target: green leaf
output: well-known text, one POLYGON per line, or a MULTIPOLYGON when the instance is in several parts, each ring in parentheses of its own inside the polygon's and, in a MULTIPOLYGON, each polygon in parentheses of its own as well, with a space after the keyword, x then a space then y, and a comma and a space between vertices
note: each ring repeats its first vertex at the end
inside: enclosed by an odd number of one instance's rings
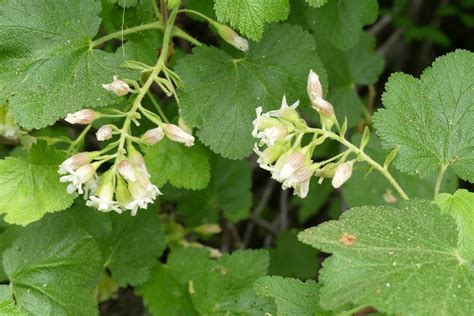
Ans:
POLYGON ((161 231, 159 217, 157 212, 150 209, 141 211, 135 216, 131 216, 127 214, 103 214, 94 209, 82 206, 77 206, 72 209, 70 214, 73 215, 78 225, 90 233, 95 239, 102 251, 103 255, 103 266, 110 269, 113 279, 121 286, 125 286, 128 284, 135 286, 144 282, 149 278, 151 268, 157 263, 165 247, 164 237, 161 231))
MULTIPOLYGON (((13 243, 18 237, 22 229, 22 227, 14 225, 9 225, 5 227, 0 235, 0 255, 2 255, 5 250, 9 248, 10 248, 13 243)), ((2 265, 0 268, 0 281, 3 282, 7 280, 8 278, 4 270, 2 265)))
POLYGON ((309 280, 306 282, 291 278, 285 278, 277 276, 266 276, 257 280, 254 286, 256 292, 258 296, 274 298, 277 308, 277 315, 308 316, 315 316, 330 315, 332 314, 321 309, 321 308, 318 304, 319 290, 319 286, 315 281, 309 280))
POLYGON ((320 7, 324 5, 329 1, 327 0, 306 0, 306 1, 310 6, 315 7, 320 7))
MULTIPOLYGON (((103 28, 109 33, 117 32, 122 30, 144 24, 155 22, 156 18, 152 1, 141 1, 132 7, 127 7, 124 12, 123 7, 110 4, 107 2, 103 3, 103 8, 101 14, 103 28)), ((156 29, 149 30, 128 34, 124 34, 123 38, 117 39, 124 43, 124 44, 116 49, 116 53, 123 55, 125 60, 133 60, 142 62, 149 65, 154 65, 156 62, 158 48, 161 48, 163 41, 163 32, 156 29)))
POLYGON ((47 217, 40 222, 31 225, 24 229, 17 240, 13 243, 12 247, 6 250, 3 255, 3 264, 10 281, 10 287, 17 305, 34 315, 94 315, 98 313, 97 306, 92 293, 100 274, 101 268, 101 254, 98 247, 89 234, 77 227, 71 219, 63 214, 57 214, 47 217))
POLYGON ((118 97, 102 88, 101 84, 111 82, 114 74, 124 78, 135 79, 136 73, 120 68, 123 58, 122 54, 110 54, 90 47, 91 40, 97 33, 100 23, 100 4, 94 0, 74 1, 62 0, 54 1, 40 0, 32 2, 28 0, 2 0, 0 7, 0 36, 3 40, 0 44, 0 101, 9 98, 9 106, 17 123, 28 128, 41 128, 51 124, 68 113, 87 107, 99 107, 109 105, 119 101, 118 97))
POLYGON ((250 49, 242 58, 234 59, 221 50, 211 47, 198 47, 193 50, 193 54, 178 61, 177 71, 184 82, 185 88, 179 93, 183 118, 189 123, 199 128, 198 135, 201 141, 215 152, 227 158, 236 159, 246 157, 251 153, 254 140, 251 135, 252 122, 255 117, 255 109, 261 105, 265 111, 280 107, 282 96, 286 93, 290 102, 294 102, 299 97, 305 98, 307 76, 309 69, 313 69, 321 75, 321 80, 325 81, 325 72, 315 52, 315 43, 313 38, 299 27, 287 25, 279 25, 268 29, 262 41, 250 45, 250 49))
POLYGON ((254 40, 261 40, 265 23, 269 23, 287 20, 290 9, 289 0, 215 0, 214 8, 218 20, 222 23, 229 23, 230 26, 238 30, 245 36, 254 40))
POLYGON ((375 52, 375 40, 373 36, 367 33, 363 32, 359 38, 358 42, 351 49, 344 51, 338 49, 323 36, 316 36, 316 40, 318 44, 318 52, 325 65, 327 71, 329 82, 329 87, 328 100, 334 105, 337 117, 342 121, 347 116, 349 128, 357 125, 358 121, 364 114, 364 105, 358 95, 357 89, 357 85, 365 85, 374 84, 383 70, 384 66, 384 61, 382 56, 375 52))
POLYGON ((247 161, 231 161, 214 155, 211 160, 212 170, 212 175, 207 189, 192 192, 188 191, 183 193, 178 200, 177 213, 185 215, 184 221, 191 226, 197 226, 201 224, 218 222, 219 212, 223 212, 224 216, 234 222, 243 219, 247 217, 252 203, 251 184, 251 173, 247 161))
MULTIPOLYGON (((397 192, 384 176, 377 171, 372 171, 368 174, 370 167, 366 164, 361 163, 355 165, 351 179, 346 182, 342 188, 343 195, 349 207, 369 205, 389 205, 403 201, 397 192)), ((433 175, 424 179, 419 179, 418 177, 405 174, 392 167, 388 167, 390 172, 410 198, 417 198, 432 199, 434 191, 437 175, 433 175)), ((377 162, 382 163, 389 153, 383 149, 379 139, 375 134, 371 135, 369 143, 364 151, 377 162)), ((448 171, 444 177, 441 186, 441 191, 452 193, 457 189, 458 185, 457 178, 452 171, 448 171)), ((351 142, 356 144, 360 143, 361 138, 360 134, 352 138, 351 142)))
POLYGON ((208 184, 211 176, 210 172, 209 153, 201 144, 196 144, 191 147, 186 147, 182 144, 171 141, 166 138, 161 141, 150 148, 145 156, 145 160, 149 171, 152 177, 152 182, 159 186, 163 186, 168 181, 175 187, 195 190, 204 189, 208 184))
POLYGON ((59 182, 58 165, 64 160, 65 155, 56 151, 52 147, 48 147, 45 142, 40 142, 33 146, 28 159, 8 157, 4 160, 0 160, 0 212, 6 214, 4 220, 9 223, 21 225, 26 225, 40 219, 47 213, 60 211, 69 207, 73 201, 73 196, 67 193, 65 184, 59 182))
POLYGON ((189 291, 189 282, 194 276, 204 271, 210 263, 208 250, 199 248, 174 248, 168 258, 167 264, 159 264, 154 267, 149 278, 144 284, 137 287, 135 292, 139 295, 143 296, 144 303, 148 310, 154 315, 188 315, 190 316, 199 315, 193 305, 189 291))
POLYGON ((269 313, 273 311, 273 305, 269 299, 256 297, 253 287, 254 282, 260 277, 266 275, 269 261, 268 254, 263 250, 246 250, 233 252, 231 255, 226 254, 220 258, 206 269, 192 278, 190 287, 191 297, 196 310, 202 315, 261 315, 265 313, 269 313))
POLYGON ((436 197, 435 202, 443 212, 447 213, 454 217, 457 223, 458 229, 458 246, 461 253, 470 260, 474 260, 474 193, 468 191, 464 189, 461 189, 456 191, 453 195, 445 193, 440 194, 436 197))
POLYGON ((0 315, 17 316, 24 316, 28 315, 25 310, 23 310, 20 306, 16 305, 14 300, 13 299, 10 294, 10 289, 8 285, 6 285, 2 284, 1 286, 0 284, 0 315))
POLYGON ((138 1, 139 0, 107 0, 111 3, 114 3, 119 5, 120 6, 125 8, 129 8, 137 5, 138 1))
POLYGON ((358 42, 363 26, 374 22, 378 14, 378 5, 377 0, 360 0, 356 1, 350 0, 329 0, 327 4, 320 8, 312 8, 307 11, 307 17, 310 27, 316 34, 329 40, 333 45, 342 50, 346 50, 352 47, 358 42))
POLYGON ((473 164, 474 160, 474 97, 474 54, 464 50, 458 50, 437 59, 430 68, 426 69, 420 79, 402 73, 398 73, 391 76, 386 86, 386 91, 383 96, 384 109, 379 110, 374 116, 374 124, 385 148, 390 149, 400 145, 400 150, 395 162, 396 167, 402 171, 411 174, 416 174, 423 178, 431 174, 442 166, 451 166, 459 178, 474 182, 473 164))
POLYGON ((296 232, 286 231, 279 234, 276 241, 276 247, 269 250, 270 260, 269 274, 287 277, 293 277, 301 279, 309 279, 316 278, 318 266, 319 264, 318 251, 308 246, 301 243, 297 240, 296 232), (287 260, 292 257, 291 261, 287 260))
POLYGON ((300 240, 333 255, 323 263, 323 268, 320 272, 320 282, 321 286, 320 305, 326 309, 336 309, 348 303, 364 306, 371 306, 382 312, 406 315, 471 315, 474 308, 473 294, 474 270, 473 262, 462 255, 457 247, 457 227, 455 221, 451 216, 442 213, 436 205, 428 201, 412 200, 398 208, 390 207, 363 207, 350 210, 342 214, 340 220, 326 222, 316 227, 308 229, 299 235, 300 240))
POLYGON ((262 311, 273 312, 273 307, 269 300, 256 297, 253 288, 253 284, 256 279, 266 274, 268 263, 268 256, 264 250, 254 251, 248 250, 235 252, 231 255, 227 254, 217 260, 210 259, 209 250, 197 248, 174 248, 171 253, 166 265, 157 265, 153 270, 151 277, 147 282, 136 289, 136 293, 143 296, 145 304, 153 315, 263 315, 262 311))

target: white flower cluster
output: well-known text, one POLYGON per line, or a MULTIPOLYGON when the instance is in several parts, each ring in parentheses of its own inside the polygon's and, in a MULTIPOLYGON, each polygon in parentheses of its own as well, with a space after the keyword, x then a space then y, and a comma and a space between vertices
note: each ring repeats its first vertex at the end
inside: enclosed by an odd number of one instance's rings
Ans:
POLYGON ((130 210, 132 216, 136 214, 139 208, 146 209, 149 203, 153 203, 157 196, 161 194, 160 190, 150 182, 150 175, 147 170, 143 157, 131 144, 128 149, 128 156, 121 160, 99 177, 96 172, 98 168, 106 160, 102 160, 98 152, 83 152, 75 155, 63 162, 59 167, 58 172, 63 175, 60 179, 61 182, 68 182, 67 192, 71 194, 76 192, 84 195, 87 205, 96 208, 100 211, 105 212, 114 211, 121 214, 124 210, 130 210))
POLYGON ((282 104, 279 110, 272 111, 262 114, 262 107, 256 108, 257 117, 253 122, 254 129, 252 135, 260 140, 259 144, 255 144, 254 151, 259 155, 258 162, 260 167, 272 173, 272 178, 282 183, 282 189, 294 188, 294 194, 304 198, 308 194, 310 180, 315 171, 308 147, 301 148, 300 139, 295 141, 292 146, 291 141, 297 136, 299 129, 307 125, 299 116, 295 109, 298 107, 298 101, 289 107, 285 97, 283 97, 282 104), (265 150, 261 151, 262 146, 266 146, 265 150))
MULTIPOLYGON (((132 215, 136 215, 138 209, 146 209, 161 193, 157 186, 152 184, 143 157, 131 143, 135 142, 145 145, 153 145, 162 140, 165 136, 172 141, 182 143, 186 146, 194 146, 194 140, 191 129, 181 119, 178 125, 163 123, 159 116, 139 106, 143 114, 159 126, 146 131, 141 138, 132 137, 127 130, 119 130, 114 124, 107 124, 100 127, 96 133, 97 140, 102 142, 110 140, 116 134, 120 135, 121 140, 111 143, 101 151, 91 152, 81 152, 64 161, 59 167, 58 172, 62 175, 59 181, 68 183, 67 190, 69 194, 83 194, 87 205, 96 208, 100 211, 105 212, 113 211, 120 213, 126 210, 130 210, 132 215), (113 158, 115 159, 114 165, 98 177, 97 170, 102 164, 113 158), (119 144, 124 144, 125 139, 129 139, 125 157, 123 145, 118 148, 119 144), (109 151, 117 147, 117 153, 112 155, 105 155, 101 153, 109 151)), ((84 109, 67 115, 65 120, 72 124, 78 124, 89 125, 97 119, 103 117, 115 117, 120 116, 133 120, 141 114, 137 114, 133 119, 130 113, 108 114, 101 113, 88 109, 84 109)), ((101 85, 107 90, 119 96, 124 96, 133 91, 125 81, 120 80, 115 75, 112 83, 101 85)))
MULTIPOLYGON (((289 106, 284 95, 280 109, 263 113, 262 106, 256 109, 257 116, 253 123, 252 136, 260 140, 254 145, 254 150, 257 154, 260 167, 271 172, 272 178, 282 183, 282 189, 293 188, 295 194, 302 198, 307 197, 310 181, 313 174, 322 178, 332 178, 332 185, 337 189, 352 176, 352 162, 344 162, 345 157, 337 164, 328 164, 314 163, 311 157, 319 141, 316 137, 308 144, 302 147, 302 139, 308 128, 307 124, 299 115, 295 108, 299 105, 298 101, 289 106)), ((323 98, 323 89, 317 74, 310 70, 307 89, 313 108, 321 114, 321 121, 324 128, 330 129, 332 124, 336 121, 332 105, 323 98)), ((322 142, 326 138, 322 137, 322 142)))

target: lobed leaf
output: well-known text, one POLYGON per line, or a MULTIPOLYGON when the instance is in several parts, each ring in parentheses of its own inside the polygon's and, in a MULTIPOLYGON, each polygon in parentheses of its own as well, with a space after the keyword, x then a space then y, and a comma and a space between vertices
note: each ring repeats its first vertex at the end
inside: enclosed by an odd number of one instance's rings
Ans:
POLYGON ((133 217, 127 214, 103 214, 94 209, 76 206, 71 209, 70 213, 74 218, 76 223, 91 234, 101 249, 103 256, 103 267, 110 269, 113 278, 120 286, 135 285, 141 284, 147 280, 150 274, 152 268, 158 261, 165 248, 165 239, 161 231, 159 217, 157 213, 151 209, 139 211, 137 215, 133 217))
POLYGON ((268 255, 263 251, 254 251, 248 250, 235 252, 231 255, 227 254, 217 260, 210 259, 209 250, 196 248, 174 248, 171 253, 166 265, 157 265, 153 270, 152 275, 148 281, 137 289, 137 293, 143 296, 145 304, 153 315, 179 315, 227 315, 231 314, 244 315, 260 315, 264 312, 273 312, 273 306, 269 300, 264 298, 257 298, 253 289, 253 284, 256 279, 266 274, 266 270, 268 266, 268 255))
POLYGON ((437 59, 430 68, 426 69, 419 80, 404 73, 397 73, 391 76, 386 86, 386 90, 383 96, 384 109, 379 110, 374 117, 374 124, 385 148, 390 149, 400 145, 400 150, 395 162, 396 167, 402 171, 414 175, 418 175, 422 178, 431 174, 442 166, 451 166, 458 177, 474 183, 474 175, 472 167, 474 160, 474 109, 474 53, 463 50, 458 50, 437 59))
POLYGON ((67 114, 85 108, 106 106, 118 101, 118 97, 102 88, 101 84, 111 82, 114 74, 124 78, 136 79, 137 73, 119 67, 124 60, 122 54, 113 54, 91 48, 91 40, 97 33, 100 23, 99 13, 101 8, 100 3, 94 0, 75 1, 61 0, 55 1, 1 0, 0 5, 0 52, 0 102, 9 98, 9 106, 16 122, 25 128, 41 128, 51 124, 67 114))
POLYGON ((11 292, 18 306, 33 315, 64 315, 68 314, 81 315, 98 315, 97 306, 92 293, 100 275, 101 269, 101 252, 91 236, 84 231, 78 228, 70 218, 61 214, 56 214, 45 218, 40 222, 31 225, 21 231, 19 236, 12 246, 3 253, 3 265, 10 282, 11 292))
POLYGON ((269 23, 287 20, 290 9, 289 0, 215 0, 214 7, 217 18, 222 23, 229 23, 234 28, 240 31, 245 36, 255 40, 261 40, 265 23, 269 23))
POLYGON ((277 276, 266 276, 257 280, 254 286, 256 294, 263 297, 270 297, 274 299, 277 306, 277 315, 310 316, 317 316, 330 315, 333 313, 322 310, 318 303, 319 290, 319 286, 315 281, 311 280, 304 282, 300 280, 291 278, 285 278, 277 276))
POLYGON ((197 135, 203 143, 226 158, 239 159, 246 157, 251 153, 254 140, 251 135, 252 122, 255 117, 255 109, 260 105, 266 110, 279 108, 283 94, 287 93, 290 101, 295 101, 295 97, 305 97, 307 74, 311 68, 318 72, 325 82, 325 73, 315 51, 314 39, 298 26, 280 25, 268 29, 262 41, 258 43, 252 43, 249 50, 242 58, 234 59, 223 51, 213 47, 198 47, 193 50, 193 54, 178 61, 177 71, 184 82, 185 88, 178 93, 181 101, 181 114, 188 123, 199 128, 197 135))
POLYGON ((152 178, 152 182, 159 186, 163 186, 166 182, 170 182, 174 187, 195 190, 204 189, 208 184, 211 176, 210 172, 209 151, 200 144, 196 144, 191 147, 186 147, 182 144, 174 142, 164 137, 164 139, 150 148, 145 156, 145 160, 152 178))
POLYGON ((334 255, 323 263, 323 268, 320 272, 321 293, 320 304, 324 309, 337 309, 348 303, 374 307, 381 312, 409 315, 470 315, 474 309, 473 295, 474 267, 472 260, 462 254, 458 247, 457 226, 454 218, 441 212, 437 206, 430 202, 415 199, 404 204, 400 208, 388 207, 364 207, 352 209, 344 213, 338 221, 330 221, 300 233, 299 240, 334 255))
POLYGON ((326 38, 336 47, 342 50, 346 50, 352 47, 358 42, 363 26, 373 23, 377 17, 378 13, 378 4, 377 0, 360 0, 356 1, 350 0, 329 0, 325 5, 319 8, 311 8, 306 11, 306 16, 310 27, 317 35, 326 38))
POLYGON ((10 224, 26 225, 40 219, 47 213, 55 212, 63 210, 69 207, 73 201, 73 196, 67 193, 65 184, 59 182, 58 165, 65 159, 65 155, 47 146, 46 142, 40 142, 32 147, 29 158, 9 157, 0 161, 0 212, 6 214, 4 220, 10 224))

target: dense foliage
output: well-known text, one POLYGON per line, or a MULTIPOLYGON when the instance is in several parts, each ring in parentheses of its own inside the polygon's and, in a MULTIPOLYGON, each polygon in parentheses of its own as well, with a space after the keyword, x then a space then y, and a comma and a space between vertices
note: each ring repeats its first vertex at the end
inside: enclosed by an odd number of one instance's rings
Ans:
POLYGON ((474 180, 474 54, 446 29, 441 27, 443 20, 458 17, 462 31, 473 26, 472 0, 435 7, 434 24, 418 25, 412 19, 423 7, 419 2, 363 0, 34 0, 0 0, 0 212, 3 216, 0 225, 0 315, 8 315, 348 315, 474 315, 474 193, 469 191, 474 180), (430 58, 403 72, 389 72, 403 67, 396 54, 411 45, 430 58), (394 30, 384 45, 377 45, 390 27, 394 30))

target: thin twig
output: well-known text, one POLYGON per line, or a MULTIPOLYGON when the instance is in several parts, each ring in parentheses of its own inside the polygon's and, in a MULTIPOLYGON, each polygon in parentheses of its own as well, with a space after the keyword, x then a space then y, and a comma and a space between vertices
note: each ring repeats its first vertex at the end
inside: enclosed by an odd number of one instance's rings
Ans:
MULTIPOLYGON (((266 184, 263 191, 261 196, 260 201, 256 207, 253 211, 251 216, 257 219, 268 203, 270 197, 272 192, 275 185, 275 181, 271 179, 269 179, 266 184)), ((247 247, 249 242, 252 235, 253 230, 255 226, 255 222, 249 222, 247 225, 244 235, 243 242, 244 249, 245 248, 247 247)))
POLYGON ((284 189, 281 193, 280 198, 280 231, 283 231, 287 229, 288 223, 288 213, 289 209, 288 204, 289 191, 284 189))

